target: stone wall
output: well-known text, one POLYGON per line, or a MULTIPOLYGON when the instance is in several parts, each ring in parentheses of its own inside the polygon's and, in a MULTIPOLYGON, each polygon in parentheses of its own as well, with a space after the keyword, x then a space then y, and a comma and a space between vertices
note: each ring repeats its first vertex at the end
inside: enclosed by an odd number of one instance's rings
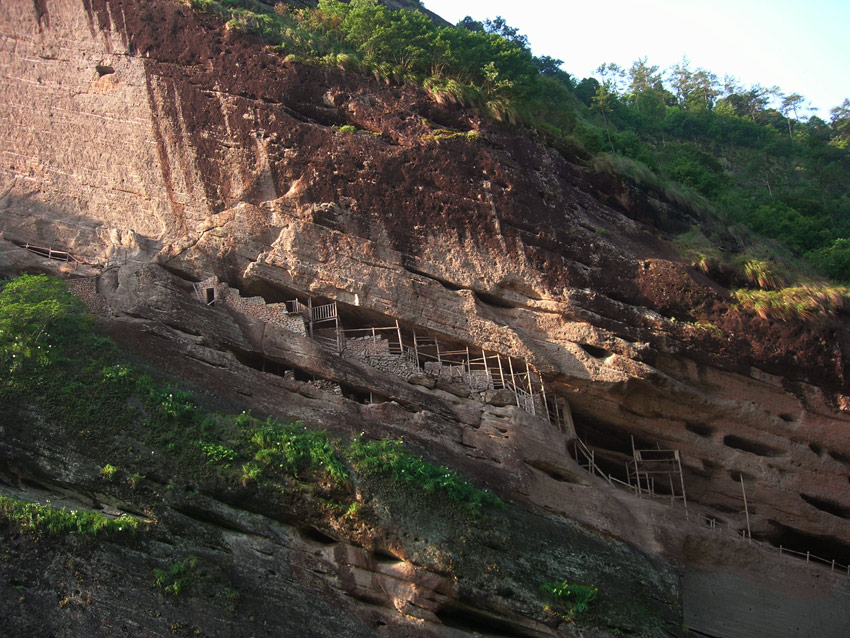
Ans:
POLYGON ((274 324, 287 330, 303 335, 307 334, 305 319, 300 313, 290 313, 285 303, 279 303, 267 304, 261 296, 242 297, 238 290, 232 289, 226 284, 219 281, 217 277, 213 276, 199 283, 198 288, 201 294, 201 301, 206 302, 206 290, 213 289, 215 302, 242 314, 256 318, 268 323, 274 324))
POLYGON ((390 354, 390 341, 381 337, 375 338, 368 336, 363 337, 349 338, 345 340, 345 347, 344 352, 348 356, 362 360, 369 356, 384 356, 390 354))
POLYGON ((72 279, 67 281, 67 286, 72 293, 82 301, 88 311, 95 316, 105 317, 110 315, 109 308, 104 299, 97 294, 97 277, 86 277, 84 278, 72 279))
POLYGON ((483 370, 472 370, 467 372, 462 364, 454 365, 448 365, 437 362, 426 362, 424 365, 425 372, 436 379, 448 382, 461 382, 474 391, 483 391, 493 387, 493 380, 489 371, 483 370))
POLYGON ((344 352, 345 356, 362 361, 381 371, 395 375, 405 379, 412 375, 420 372, 418 364, 406 356, 390 353, 390 341, 383 338, 374 338, 370 336, 346 339, 344 352))

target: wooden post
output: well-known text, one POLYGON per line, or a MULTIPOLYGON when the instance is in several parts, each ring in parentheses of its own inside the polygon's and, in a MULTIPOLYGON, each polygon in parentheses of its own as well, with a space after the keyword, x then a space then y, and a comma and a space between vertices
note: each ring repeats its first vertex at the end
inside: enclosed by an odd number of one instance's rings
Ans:
POLYGON ((483 361, 483 367, 485 374, 485 379, 487 383, 487 389, 493 389, 492 376, 489 371, 487 356, 485 351, 483 348, 481 349, 483 361))
POLYGON ((743 498, 744 502, 747 531, 747 535, 750 540, 751 538, 751 532, 749 515, 747 498, 744 483, 743 477, 743 473, 739 473, 739 477, 742 489, 743 498))
POLYGON ((415 327, 413 330, 413 339, 414 351, 417 363, 417 367, 419 365, 418 342, 417 333, 416 335, 415 327))
MULTIPOLYGON (((340 327, 340 322, 336 306, 335 304, 334 312, 335 326, 337 345, 337 354, 341 355, 343 351, 343 338, 340 327)), ((336 302, 333 303, 336 304, 336 302)))
POLYGON ((640 497, 642 494, 641 479, 635 446, 634 437, 635 436, 631 435, 631 441, 633 453, 633 461, 635 470, 635 474, 637 490, 637 495, 640 497))
POLYGON ((310 338, 313 338, 313 323, 312 302, 312 298, 308 296, 308 306, 307 304, 308 312, 308 316, 309 328, 310 338))
POLYGON ((672 478, 672 473, 668 473, 668 478, 670 486, 671 492, 671 504, 672 506, 676 498, 674 486, 672 478))
MULTIPOLYGON (((439 365, 442 366, 441 356, 440 351, 438 339, 435 336, 434 341, 434 342, 436 350, 437 360, 439 365)), ((442 377, 442 373, 440 370, 440 377, 442 377)))
POLYGON ((398 322, 397 318, 395 322, 396 326, 399 343, 399 352, 402 357, 404 354, 404 348, 402 339, 402 335, 399 322, 398 322))
POLYGON ((542 392, 544 410, 547 421, 551 424, 551 418, 548 407, 546 394, 545 389, 545 383, 544 385, 542 374, 540 374, 541 394, 542 392))
POLYGON ((499 369, 501 384, 503 389, 506 388, 505 382, 504 373, 501 360, 501 355, 497 353, 496 355, 499 369))
POLYGON ((527 382, 529 390, 530 399, 531 413, 536 416, 536 407, 534 398, 533 387, 531 380, 531 373, 528 361, 525 361, 526 366, 527 376, 527 382))
POLYGON ((516 381, 514 372, 512 364, 512 360, 510 356, 508 358, 509 367, 512 386, 515 396, 517 406, 520 406, 519 397, 517 392, 516 381))

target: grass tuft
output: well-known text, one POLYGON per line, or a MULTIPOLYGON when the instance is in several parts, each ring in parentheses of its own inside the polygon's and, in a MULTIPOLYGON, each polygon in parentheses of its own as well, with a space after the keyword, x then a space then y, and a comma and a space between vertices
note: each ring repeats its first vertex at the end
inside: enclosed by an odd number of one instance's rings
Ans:
POLYGON ((556 602, 555 606, 549 605, 545 606, 546 611, 560 616, 564 619, 574 624, 576 615, 585 612, 598 593, 598 588, 592 585, 580 584, 571 584, 565 580, 560 582, 544 583, 541 587, 541 591, 553 597, 556 602))
POLYGON ((167 570, 157 569, 153 569, 154 581, 155 586, 161 589, 165 594, 169 595, 178 596, 188 588, 195 580, 194 574, 198 561, 198 557, 191 555, 182 561, 171 564, 167 570))
POLYGON ((742 307, 755 313, 764 319, 775 319, 783 321, 794 319, 808 321, 818 317, 830 316, 849 308, 850 289, 842 286, 821 286, 803 285, 775 290, 738 290, 734 292, 735 299, 742 307))
POLYGON ((476 488, 454 471, 447 468, 429 463, 411 454, 400 440, 365 441, 361 436, 353 440, 347 451, 347 455, 353 467, 363 475, 381 476, 404 483, 428 493, 439 493, 447 496, 451 502, 474 515, 479 515, 485 507, 504 508, 506 503, 488 491, 476 488))
POLYGON ((67 534, 75 534, 85 536, 95 536, 104 534, 135 533, 141 525, 138 519, 126 514, 113 519, 96 512, 71 510, 28 502, 0 495, 0 516, 17 526, 22 532, 40 536, 57 536, 67 534))
MULTIPOLYGON (((349 481, 348 471, 337 455, 326 433, 320 430, 313 430, 300 423, 284 425, 270 419, 266 423, 255 431, 251 440, 257 450, 254 459, 261 466, 271 469, 277 469, 293 475, 297 478, 307 472, 321 472, 336 483, 341 484, 349 481)), ((248 472, 243 466, 244 474, 254 474, 253 464, 248 472)), ((251 475, 246 478, 251 481, 251 475)))

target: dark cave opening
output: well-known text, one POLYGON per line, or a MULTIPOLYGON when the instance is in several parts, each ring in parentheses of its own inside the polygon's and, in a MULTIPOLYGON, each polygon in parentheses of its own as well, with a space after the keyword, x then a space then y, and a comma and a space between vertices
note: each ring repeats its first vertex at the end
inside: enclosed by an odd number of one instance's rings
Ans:
POLYGON ((532 633, 519 626, 511 624, 504 618, 493 617, 482 613, 473 608, 459 605, 447 605, 437 612, 436 616, 446 627, 472 633, 475 635, 482 634, 489 636, 503 638, 527 638, 540 635, 536 630, 532 633))
POLYGON ((850 508, 841 505, 837 503, 816 497, 801 493, 800 495, 802 499, 817 509, 824 512, 843 519, 850 519, 850 508))
POLYGON ((828 561, 834 560, 844 565, 850 564, 850 544, 831 536, 816 535, 808 533, 790 526, 784 525, 774 520, 768 520, 770 530, 763 534, 754 533, 753 538, 770 542, 774 546, 790 550, 797 553, 792 555, 805 560, 806 551, 821 559, 828 561))
POLYGON ((599 359, 604 359, 612 355, 611 352, 600 347, 589 344, 582 343, 578 343, 579 347, 588 354, 592 357, 599 359))
POLYGON ((713 435, 716 430, 712 427, 704 424, 690 422, 686 422, 685 425, 686 430, 704 438, 709 438, 713 435))
POLYGON ((752 441, 733 435, 728 435, 723 438, 723 442, 726 446, 760 456, 767 457, 773 457, 782 455, 782 451, 768 445, 752 441))
POLYGON ((517 306, 498 296, 487 293, 476 291, 472 291, 477 300, 488 306, 507 309, 515 309, 517 306))

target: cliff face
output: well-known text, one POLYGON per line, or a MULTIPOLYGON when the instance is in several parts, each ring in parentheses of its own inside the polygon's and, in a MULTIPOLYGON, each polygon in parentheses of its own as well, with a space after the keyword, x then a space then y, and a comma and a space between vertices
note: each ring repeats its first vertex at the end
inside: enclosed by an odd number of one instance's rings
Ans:
POLYGON ((233 32, 177 2, 130 0, 16 0, 0 5, 0 140, 0 225, 4 238, 0 267, 37 268, 10 241, 65 249, 93 263, 122 265, 101 275, 97 290, 111 308, 104 322, 116 337, 173 371, 266 413, 296 417, 326 428, 403 435, 521 503, 573 518, 644 549, 704 569, 763 569, 752 551, 736 554, 704 528, 702 514, 743 530, 743 486, 753 538, 850 563, 850 452, 847 360, 850 334, 845 316, 803 326, 762 320, 730 306, 727 291, 682 263, 664 232, 688 222, 687 215, 620 184, 589 175, 575 160, 481 118, 474 110, 436 101, 418 88, 392 86, 338 70, 290 63, 249 35, 233 32), (343 322, 355 328, 393 325, 531 366, 552 398, 568 401, 576 431, 562 430, 515 407, 503 408, 415 385, 322 350, 315 341, 190 299, 190 283, 212 276, 269 302, 311 297, 318 303, 336 301, 343 322), (568 442, 576 433, 592 450, 602 472, 623 480, 632 445, 680 450, 690 515, 608 485, 571 459, 568 442), (391 400, 368 406, 253 369, 261 360, 391 400))

